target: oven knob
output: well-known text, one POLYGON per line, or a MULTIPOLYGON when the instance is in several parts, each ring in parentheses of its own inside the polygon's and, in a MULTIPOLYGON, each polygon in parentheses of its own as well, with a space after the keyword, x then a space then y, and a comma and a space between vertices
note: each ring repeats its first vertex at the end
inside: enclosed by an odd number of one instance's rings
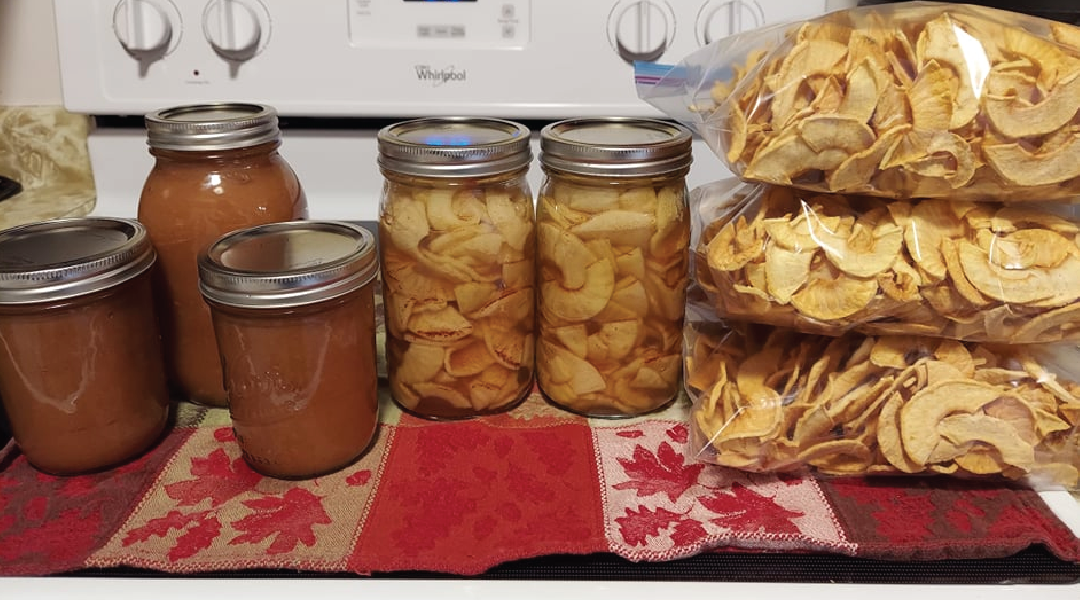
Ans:
POLYGON ((696 28, 698 40, 701 45, 707 45, 718 39, 760 27, 764 24, 764 13, 760 5, 754 0, 714 0, 704 4, 699 11, 696 28))
POLYGON ((213 0, 207 4, 203 14, 203 29, 205 37, 216 53, 229 60, 242 61, 250 59, 265 47, 269 31, 269 16, 265 7, 256 0, 213 0))
POLYGON ((137 57, 167 52, 174 37, 174 18, 179 26, 179 15, 163 5, 149 0, 122 0, 116 4, 113 13, 113 27, 115 35, 125 50, 137 57))
POLYGON ((675 31, 675 16, 669 4, 662 0, 622 0, 615 5, 609 17, 608 30, 609 42, 621 58, 628 63, 639 61, 655 61, 665 53, 674 37, 675 31))

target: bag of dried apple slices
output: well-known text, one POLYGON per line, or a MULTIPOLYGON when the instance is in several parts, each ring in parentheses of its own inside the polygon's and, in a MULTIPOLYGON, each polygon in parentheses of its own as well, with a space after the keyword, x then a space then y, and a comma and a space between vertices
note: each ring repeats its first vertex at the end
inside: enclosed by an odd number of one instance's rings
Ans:
POLYGON ((692 194, 694 284, 701 288, 701 301, 721 318, 794 328, 807 333, 838 335, 851 331, 875 335, 916 335, 995 343, 1037 343, 1080 339, 1080 223, 1075 206, 1061 203, 1006 204, 939 199, 889 200, 868 196, 825 194, 766 184, 745 183, 730 179, 699 187, 692 194))
POLYGON ((1080 28, 1035 17, 971 5, 914 2, 837 11, 811 20, 771 26, 721 39, 687 57, 675 67, 641 63, 635 72, 640 98, 697 131, 742 179, 826 192, 867 194, 890 198, 936 198, 1013 201, 1063 199, 1080 194, 1080 28))
POLYGON ((688 311, 686 329, 686 389, 692 399, 692 450, 700 461, 757 473, 810 472, 826 475, 933 474, 1021 481, 1037 489, 1076 489, 1080 462, 1077 429, 1080 418, 1080 385, 1076 371, 1078 349, 1074 344, 1001 346, 913 336, 866 336, 854 333, 832 338, 768 326, 721 322, 708 312, 688 311))

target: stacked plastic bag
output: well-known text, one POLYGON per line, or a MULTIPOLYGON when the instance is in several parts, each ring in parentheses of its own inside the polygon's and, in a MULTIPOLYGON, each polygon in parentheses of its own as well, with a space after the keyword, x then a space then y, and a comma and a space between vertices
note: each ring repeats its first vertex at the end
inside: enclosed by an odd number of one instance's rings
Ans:
POLYGON ((826 474, 933 473, 1022 480, 1038 488, 1077 488, 1080 463, 1080 222, 1071 202, 1080 195, 1080 28, 1017 14, 967 5, 912 3, 845 10, 806 22, 769 27, 718 41, 657 76, 655 66, 638 69, 640 97, 698 131, 738 177, 695 189, 694 276, 688 298, 685 338, 686 387, 693 400, 694 446, 700 460, 757 472, 815 471, 826 474))

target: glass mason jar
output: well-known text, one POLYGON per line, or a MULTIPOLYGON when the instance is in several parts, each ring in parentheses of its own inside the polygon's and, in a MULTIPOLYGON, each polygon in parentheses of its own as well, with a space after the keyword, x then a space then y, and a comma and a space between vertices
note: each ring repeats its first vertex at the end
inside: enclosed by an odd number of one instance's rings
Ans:
POLYGON ((148 115, 145 120, 150 151, 156 160, 142 190, 137 217, 146 227, 159 256, 155 287, 170 379, 190 400, 213 406, 225 406, 226 400, 209 311, 200 295, 197 262, 198 254, 219 237, 234 230, 263 224, 307 218, 306 199, 295 173, 277 151, 281 142, 276 113, 271 107, 245 104, 214 104, 170 108, 148 115))
POLYGON ((379 236, 387 330, 387 368, 393 399, 406 411, 425 418, 465 418, 507 410, 530 394, 534 379, 534 271, 533 203, 526 176, 531 157, 528 128, 514 122, 477 118, 431 118, 390 125, 379 132, 380 166, 386 180, 380 210, 379 236))
POLYGON ((539 340, 536 359, 539 386, 548 400, 570 411, 589 416, 610 417, 641 415, 667 406, 678 394, 681 369, 681 346, 690 231, 688 196, 685 180, 691 161, 691 133, 683 127, 657 120, 617 118, 587 118, 554 123, 542 129, 541 142, 545 181, 539 193, 537 215, 539 340))
POLYGON ((60 219, 0 231, 0 395, 9 418, 14 439, 31 465, 51 474, 72 474, 98 471, 131 460, 151 447, 166 429, 170 405, 156 319, 153 310, 150 270, 156 258, 143 227, 133 220, 105 218, 60 219))
POLYGON ((211 311, 226 384, 233 427, 244 458, 254 470, 268 476, 286 479, 308 478, 334 472, 356 461, 372 443, 378 423, 378 407, 373 283, 379 271, 373 234, 361 228, 344 223, 298 221, 257 227, 234 232, 214 243, 199 259, 200 288, 211 311))

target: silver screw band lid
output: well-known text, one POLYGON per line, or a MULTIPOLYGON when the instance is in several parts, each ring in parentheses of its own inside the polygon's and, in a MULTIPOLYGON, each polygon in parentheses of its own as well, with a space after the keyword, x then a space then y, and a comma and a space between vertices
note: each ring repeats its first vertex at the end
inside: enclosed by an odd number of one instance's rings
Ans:
POLYGON ((520 123, 498 119, 465 117, 440 117, 418 119, 392 124, 378 132, 379 166, 386 171, 424 177, 473 177, 493 175, 517 170, 527 166, 532 158, 529 129, 520 123))
POLYGON ((135 220, 98 217, 86 217, 55 220, 19 226, 0 232, 0 304, 12 305, 59 301, 95 293, 124 283, 149 269, 156 260, 156 254, 142 225, 135 220))
POLYGON ((613 177, 635 177, 661 175, 689 167, 692 161, 691 144, 693 135, 685 127, 661 120, 637 118, 609 117, 571 119, 550 124, 541 131, 541 163, 546 167, 574 174, 613 177))
POLYGON ((198 259, 201 292, 206 299, 220 304, 251 309, 299 307, 339 297, 362 287, 375 279, 379 269, 374 236, 364 228, 349 223, 325 221, 292 221, 247 228, 227 234, 209 246, 198 259))
POLYGON ((276 109, 266 105, 242 103, 213 103, 182 106, 163 109, 146 115, 144 119, 147 133, 147 143, 151 148, 180 151, 217 151, 250 147, 280 140, 280 133, 276 109))

